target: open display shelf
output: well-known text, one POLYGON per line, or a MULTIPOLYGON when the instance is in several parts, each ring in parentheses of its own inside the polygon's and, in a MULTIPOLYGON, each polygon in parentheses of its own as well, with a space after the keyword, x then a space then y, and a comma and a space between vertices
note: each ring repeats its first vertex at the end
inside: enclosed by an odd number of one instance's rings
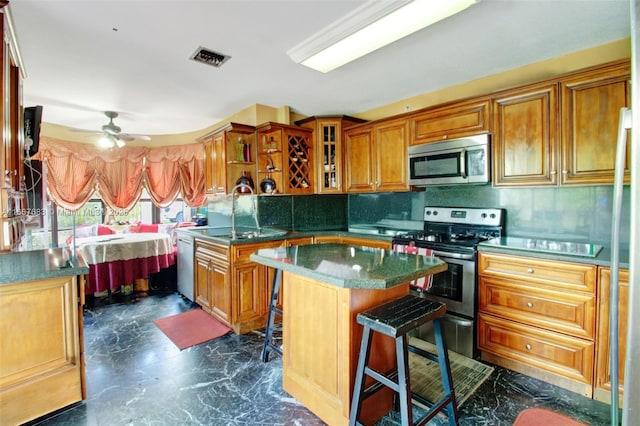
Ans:
MULTIPOLYGON (((271 193, 284 194, 313 193, 313 176, 314 172, 313 163, 313 146, 311 140, 311 134, 309 130, 293 126, 271 122, 267 122, 257 127, 258 155, 258 181, 255 185, 259 188, 263 180, 269 178, 275 182, 275 192, 271 193)), ((258 192, 264 194, 260 188, 258 192)))

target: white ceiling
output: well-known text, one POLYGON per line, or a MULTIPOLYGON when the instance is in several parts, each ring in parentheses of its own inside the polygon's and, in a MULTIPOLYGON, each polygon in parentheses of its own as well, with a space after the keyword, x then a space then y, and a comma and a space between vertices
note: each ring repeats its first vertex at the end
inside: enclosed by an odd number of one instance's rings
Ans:
POLYGON ((355 114, 407 98, 521 66, 629 37, 629 0, 483 0, 466 11, 325 75, 295 63, 285 54, 289 49, 361 4, 364 0, 227 0, 72 0, 13 0, 9 4, 27 77, 23 84, 24 106, 43 105, 44 122, 77 128, 97 129, 108 121, 101 111, 110 110, 121 112, 116 122, 125 132, 163 135, 201 130, 255 103, 278 107, 285 105, 304 115, 355 114), (219 69, 189 60, 200 45, 232 57, 219 69))

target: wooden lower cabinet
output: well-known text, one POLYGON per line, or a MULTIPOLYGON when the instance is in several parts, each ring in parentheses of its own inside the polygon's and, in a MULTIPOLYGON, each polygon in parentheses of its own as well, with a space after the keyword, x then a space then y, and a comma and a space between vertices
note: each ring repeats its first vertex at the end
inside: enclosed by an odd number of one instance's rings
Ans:
POLYGON ((0 425, 22 424, 84 399, 84 370, 82 336, 82 304, 84 289, 82 277, 62 276, 43 280, 0 285, 0 425))
MULTIPOLYGON (((599 267, 599 297, 595 372, 594 393, 594 399, 610 402, 611 397, 610 341, 609 335, 610 317, 610 280, 611 272, 609 267, 599 267)), ((619 272, 619 291, 618 304, 619 308, 618 321, 618 362, 619 366, 618 373, 619 380, 618 384, 619 406, 623 405, 623 397, 625 369, 625 362, 627 343, 626 339, 628 328, 628 314, 627 310, 629 298, 629 271, 622 268, 619 272)))
POLYGON ((594 342, 589 340, 577 338, 545 329, 503 319, 480 313, 479 318, 479 335, 478 339, 483 359, 566 388, 584 395, 591 397, 594 357, 594 342))
POLYGON ((269 268, 249 260, 250 255, 260 249, 281 247, 282 240, 265 242, 235 245, 231 246, 232 257, 231 268, 231 326, 237 334, 243 334, 266 326, 268 311, 271 282, 269 268))
POLYGON ((230 245, 215 244, 208 241, 195 238, 195 301, 206 311, 233 329, 236 334, 243 334, 264 327, 266 323, 268 311, 269 295, 273 273, 266 266, 257 264, 249 260, 250 254, 262 248, 273 248, 278 247, 282 244, 282 240, 257 243, 230 245))
POLYGON ((596 287, 596 265, 547 260, 493 253, 480 252, 478 264, 479 285, 478 290, 478 343, 483 359, 591 397, 593 393, 593 377, 595 353, 596 287))
POLYGON ((231 326, 231 290, 230 285, 231 281, 230 277, 228 256, 229 246, 213 244, 203 240, 195 239, 195 302, 199 304, 203 309, 217 318, 224 323, 231 326))

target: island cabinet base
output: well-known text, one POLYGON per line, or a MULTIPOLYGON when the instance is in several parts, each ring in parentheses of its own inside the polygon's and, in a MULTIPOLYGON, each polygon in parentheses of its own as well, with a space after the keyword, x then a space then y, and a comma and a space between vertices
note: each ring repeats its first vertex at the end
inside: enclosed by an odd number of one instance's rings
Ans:
MULTIPOLYGON (((409 290, 408 283, 384 290, 355 289, 343 288, 328 284, 289 272, 283 272, 283 342, 283 388, 330 426, 348 424, 351 399, 363 328, 355 320, 358 313, 407 294, 409 290)), ((386 374, 396 368, 394 339, 375 333, 372 344, 375 349, 371 352, 370 366, 386 374)), ((364 401, 361 420, 368 424, 380 418, 393 407, 393 392, 386 388, 364 401)))
POLYGON ((84 292, 81 277, 67 276, 38 281, 24 282, 0 286, 0 425, 22 424, 83 399, 84 369, 82 357, 81 334, 82 320, 79 305, 84 292))

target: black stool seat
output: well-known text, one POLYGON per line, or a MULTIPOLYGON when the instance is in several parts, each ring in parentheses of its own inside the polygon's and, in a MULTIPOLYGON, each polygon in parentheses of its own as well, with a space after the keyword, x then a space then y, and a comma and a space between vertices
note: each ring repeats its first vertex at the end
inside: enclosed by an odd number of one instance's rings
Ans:
POLYGON ((430 408, 415 424, 423 425, 440 412, 446 410, 450 426, 458 425, 458 413, 447 351, 440 320, 446 312, 446 305, 419 296, 407 295, 358 314, 356 321, 364 327, 353 392, 349 425, 361 425, 359 418, 364 400, 386 386, 396 392, 402 426, 413 426, 412 397, 430 408), (427 401, 411 392, 408 356, 408 350, 438 363, 445 395, 438 401, 427 401), (373 332, 379 332, 395 339, 397 369, 386 375, 368 366, 373 332), (407 333, 419 326, 432 321, 436 341, 437 355, 408 346, 407 333), (373 378, 375 382, 365 389, 366 376, 373 378))
POLYGON ((358 314, 357 321, 359 324, 367 326, 373 330, 394 337, 405 334, 417 327, 433 320, 433 319, 443 317, 446 311, 446 305, 435 301, 411 295, 408 295, 384 304, 358 314))

